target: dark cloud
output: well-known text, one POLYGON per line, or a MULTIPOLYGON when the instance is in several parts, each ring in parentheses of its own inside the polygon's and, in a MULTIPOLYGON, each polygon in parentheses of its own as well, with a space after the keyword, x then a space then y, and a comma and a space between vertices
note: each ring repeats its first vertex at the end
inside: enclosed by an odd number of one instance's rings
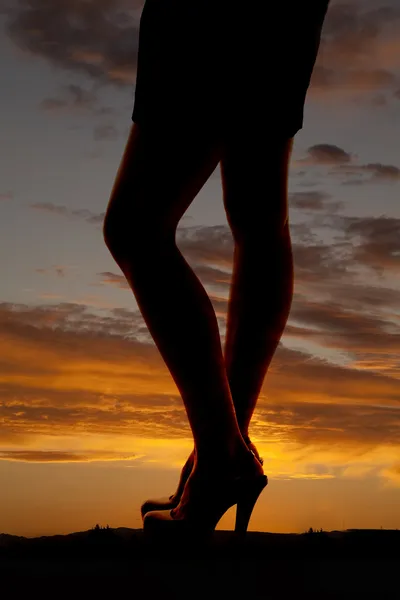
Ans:
POLYGON ((144 322, 141 315, 138 311, 126 314, 104 311, 100 314, 92 313, 86 305, 65 302, 52 305, 30 306, 7 303, 0 303, 0 327, 3 331, 24 329, 26 336, 30 336, 36 343, 40 344, 40 340, 46 341, 47 336, 52 336, 52 330, 56 333, 66 332, 77 333, 81 330, 86 331, 88 335, 94 338, 98 335, 115 336, 122 335, 127 338, 134 340, 136 335, 141 334, 141 329, 144 322))
MULTIPOLYGON (((361 363, 365 361, 377 364, 386 362, 386 368, 394 372, 400 369, 400 326, 390 322, 385 318, 374 315, 366 311, 360 312, 346 308, 346 302, 341 298, 336 301, 324 302, 313 302, 309 300, 294 302, 291 311, 290 320, 308 326, 308 331, 302 328, 299 337, 304 340, 314 341, 324 347, 338 350, 351 355, 361 363)), ((286 330, 286 335, 296 335, 296 329, 289 324, 286 330)))
POLYGON ((31 208, 63 216, 70 218, 75 217, 80 218, 91 224, 102 224, 104 220, 105 213, 96 214, 91 211, 87 209, 72 209, 62 205, 56 205, 50 202, 43 202, 41 203, 34 203, 29 205, 31 208))
POLYGON ((386 96, 383 94, 376 94, 372 99, 372 105, 376 107, 380 107, 387 106, 388 102, 386 96))
MULTIPOLYGON (((349 290, 362 289, 362 285, 356 286, 355 281, 357 271, 366 267, 373 268, 379 275, 384 268, 397 269, 399 265, 400 231, 400 220, 386 217, 375 218, 349 217, 335 213, 334 209, 329 211, 330 200, 323 201, 319 194, 309 200, 309 192, 291 196, 291 202, 300 200, 300 204, 322 208, 314 211, 310 225, 304 224, 304 228, 291 226, 297 290, 302 293, 305 285, 311 295, 318 289, 321 294, 325 288, 329 294, 335 295, 335 291, 339 285, 343 296, 347 285, 349 290), (334 234, 334 241, 330 244, 319 241, 311 232, 312 228, 325 228, 334 234), (325 204, 326 211, 321 210, 325 204)), ((228 226, 178 228, 177 241, 180 250, 205 285, 215 285, 227 292, 230 284, 233 255, 233 239, 228 226)), ((265 267, 260 260, 260 277, 265 267)), ((371 292, 373 298, 377 298, 378 292, 371 292)), ((364 290, 376 288, 364 285, 364 290)), ((382 287, 382 294, 390 294, 382 287)))
MULTIPOLYGON (((356 164, 355 160, 356 156, 352 155, 341 148, 335 145, 324 143, 311 146, 307 150, 307 155, 303 158, 297 160, 296 164, 305 164, 319 166, 328 166, 332 167, 328 174, 347 178, 342 182, 347 185, 352 184, 357 184, 376 182, 396 182, 400 180, 400 169, 393 165, 378 163, 356 164), (357 179, 347 179, 350 177, 357 177, 357 179), (371 175, 368 177, 361 177, 365 175, 371 175)), ((300 203, 304 202, 305 206, 310 209, 317 210, 322 209, 323 202, 327 200, 327 196, 322 192, 299 192, 300 203)), ((332 202, 328 206, 329 212, 335 212, 341 208, 344 204, 332 202)), ((296 194, 293 194, 295 204, 296 202, 296 194)))
POLYGON ((337 230, 347 243, 347 248, 352 250, 349 259, 355 265, 366 267, 373 269, 379 274, 383 274, 384 270, 397 271, 400 267, 400 219, 385 216, 375 217, 353 217, 341 215, 331 215, 314 218, 314 225, 331 229, 337 230))
POLYGON ((118 130, 114 125, 110 124, 106 124, 102 125, 99 125, 94 128, 93 134, 95 141, 114 140, 118 138, 118 130))
POLYGON ((313 164, 330 165, 336 165, 347 164, 352 161, 352 155, 348 153, 341 148, 335 145, 324 143, 326 144, 320 144, 314 145, 308 148, 308 157, 307 157, 296 162, 312 162, 313 164))
POLYGON ((396 43, 400 29, 400 10, 398 6, 378 6, 374 3, 332 0, 331 1, 324 24, 320 48, 311 81, 310 93, 333 92, 340 94, 396 89, 398 85, 396 74, 391 69, 396 64, 395 59, 398 50, 396 43), (387 66, 383 61, 389 61, 387 66))
POLYGON ((284 431, 284 438, 288 441, 296 441, 304 445, 322 446, 331 445, 338 446, 343 445, 356 447, 362 453, 371 448, 382 445, 387 445, 395 447, 400 445, 400 428, 397 408, 392 408, 373 406, 369 407, 355 404, 337 404, 307 403, 295 404, 286 403, 280 406, 276 405, 259 407, 257 417, 264 423, 262 427, 254 426, 254 435, 271 439, 278 438, 282 441, 282 431, 284 431))
POLYGON ((380 163, 369 163, 358 165, 354 164, 350 166, 345 166, 339 165, 336 170, 331 172, 331 174, 335 174, 341 176, 357 176, 362 178, 352 180, 345 180, 344 184, 354 184, 373 183, 398 182, 400 179, 400 169, 393 165, 388 165, 380 163), (370 174, 369 178, 361 176, 370 174))
POLYGON ((9 201, 13 199, 14 197, 14 196, 13 192, 9 191, 1 193, 0 194, 0 202, 3 201, 9 201))
POLYGON ((68 105, 68 101, 57 98, 49 97, 50 98, 46 98, 41 101, 40 106, 43 110, 48 111, 57 111, 64 108, 68 105))
POLYGON ((110 272, 102 272, 97 274, 102 278, 100 283, 104 285, 111 285, 119 288, 126 289, 130 289, 127 281, 124 275, 117 274, 110 272))
POLYGON ((315 191, 309 191, 307 192, 295 192, 289 195, 289 203, 295 207, 295 208, 309 210, 322 210, 324 206, 325 201, 331 196, 325 192, 315 191))
POLYGON ((398 167, 391 165, 386 165, 379 163, 371 163, 366 165, 362 165, 360 168, 369 172, 371 172, 373 178, 380 180, 393 180, 397 181, 400 180, 400 170, 398 167))
POLYGON ((47 463, 52 462, 88 462, 110 460, 130 460, 135 458, 135 456, 130 454, 107 453, 101 452, 91 452, 87 455, 78 454, 60 451, 47 451, 27 450, 17 451, 14 450, 10 451, 0 451, 0 460, 16 461, 23 462, 47 463))
POLYGON ((316 191, 296 192, 289 194, 289 205, 297 209, 308 211, 326 211, 330 213, 339 211, 343 207, 344 203, 339 201, 333 201, 331 195, 320 191, 314 190, 316 191))
POLYGON ((69 267, 53 265, 52 267, 44 269, 45 268, 39 268, 35 269, 35 272, 42 274, 51 274, 55 273, 58 277, 65 277, 67 268, 69 267))
POLYGON ((373 268, 382 273, 386 268, 397 272, 400 268, 400 219, 385 217, 383 216, 378 218, 369 218, 349 220, 346 229, 346 233, 348 237, 359 236, 361 242, 355 247, 354 254, 354 258, 360 262, 373 268))
POLYGON ((216 267, 209 266, 205 265, 197 264, 193 267, 196 274, 205 286, 210 286, 221 287, 226 290, 230 285, 231 281, 231 272, 225 271, 216 267))
POLYGON ((97 0, 59 0, 54 5, 46 0, 19 0, 9 17, 7 24, 7 31, 16 44, 20 47, 46 59, 58 67, 86 74, 100 82, 110 82, 116 85, 133 84, 135 74, 138 43, 139 13, 144 1, 133 0, 129 1, 97 0))
POLYGON ((61 90, 62 98, 50 97, 43 99, 40 105, 41 108, 48 111, 58 111, 66 109, 76 111, 86 111, 95 112, 101 110, 96 108, 97 100, 97 96, 93 89, 92 90, 88 90, 77 84, 70 84, 62 86, 61 90))
POLYGON ((222 268, 231 268, 233 256, 233 239, 230 229, 224 225, 218 225, 214 226, 194 227, 179 228, 177 232, 177 244, 179 248, 185 255, 192 264, 199 264, 207 266, 222 268))
MULTIPOLYGON (((315 243, 311 244, 293 243, 295 270, 295 292, 288 324, 284 335, 315 343, 322 347, 340 352, 363 366, 393 374, 400 368, 399 324, 393 321, 395 312, 400 303, 400 293, 395 289, 358 282, 357 270, 366 266, 381 270, 392 260, 392 269, 400 246, 398 220, 363 219, 331 214, 333 218, 317 217, 316 224, 326 222, 326 226, 340 234, 332 244, 315 243)), ((232 268, 228 228, 225 236, 221 228, 204 228, 188 228, 179 243, 181 250, 200 277, 204 283, 212 287, 218 285, 225 298, 211 296, 216 313, 225 316, 227 309, 231 275, 227 273, 221 278, 221 268, 232 268), (201 270, 206 264, 206 277, 201 278, 201 270), (214 263, 211 268, 206 263, 214 263)), ((317 196, 311 205, 320 207, 323 199, 317 196)), ((260 278, 265 276, 265 267, 260 260, 260 278)))
POLYGON ((331 281, 339 282, 348 279, 348 271, 350 254, 349 251, 341 247, 340 243, 336 244, 315 243, 307 245, 299 244, 293 244, 293 254, 297 283, 310 285, 316 283, 322 284, 331 281))

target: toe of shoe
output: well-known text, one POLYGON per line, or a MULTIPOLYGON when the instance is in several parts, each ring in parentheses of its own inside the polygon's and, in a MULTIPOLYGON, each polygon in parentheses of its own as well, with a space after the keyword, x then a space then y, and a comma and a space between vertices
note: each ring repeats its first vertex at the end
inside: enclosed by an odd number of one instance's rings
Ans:
POLYGON ((162 527, 165 523, 173 520, 170 514, 170 510, 154 510, 146 513, 143 520, 143 525, 144 529, 149 530, 153 530, 151 529, 156 528, 162 527))
POLYGON ((146 513, 153 511, 162 510, 169 508, 173 508, 171 501, 168 497, 163 498, 155 499, 149 499, 144 502, 141 506, 140 510, 143 518, 146 513))

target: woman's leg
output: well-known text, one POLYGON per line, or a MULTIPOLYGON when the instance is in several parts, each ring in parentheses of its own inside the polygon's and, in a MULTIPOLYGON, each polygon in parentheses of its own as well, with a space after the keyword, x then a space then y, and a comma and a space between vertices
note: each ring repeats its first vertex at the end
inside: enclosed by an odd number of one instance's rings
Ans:
POLYGON ((111 195, 104 223, 104 239, 110 251, 129 283, 148 328, 182 396, 194 437, 197 463, 206 465, 206 469, 216 468, 248 452, 238 426, 227 377, 216 315, 205 289, 179 250, 175 241, 176 229, 182 216, 214 170, 221 158, 221 146, 211 133, 183 134, 171 127, 167 130, 145 130, 135 123, 132 128, 111 195))
POLYGON ((261 148, 262 143, 243 139, 239 135, 227 147, 221 162, 221 172, 226 213, 235 242, 233 270, 225 342, 225 360, 227 373, 238 422, 243 436, 248 435, 248 428, 268 368, 286 324, 290 309, 293 292, 293 263, 288 216, 287 195, 288 168, 294 138, 284 138, 277 136, 267 139, 264 152, 250 152, 249 148, 261 148))

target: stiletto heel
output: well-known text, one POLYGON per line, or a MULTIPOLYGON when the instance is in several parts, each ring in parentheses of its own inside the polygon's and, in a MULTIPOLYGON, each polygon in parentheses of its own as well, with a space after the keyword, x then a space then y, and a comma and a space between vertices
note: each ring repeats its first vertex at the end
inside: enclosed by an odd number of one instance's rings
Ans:
POLYGON ((251 515, 255 505, 262 491, 268 483, 268 479, 266 475, 262 475, 251 487, 250 489, 246 489, 237 503, 235 526, 235 532, 239 537, 246 534, 251 515))
MULTIPOLYGON (((240 539, 245 535, 252 511, 259 496, 268 483, 267 475, 259 472, 260 467, 258 462, 258 473, 245 474, 244 469, 242 475, 217 478, 199 480, 194 486, 189 496, 183 498, 175 509, 146 512, 143 522, 143 528, 145 533, 153 534, 162 531, 166 533, 189 533, 194 536, 209 536, 215 530, 216 526, 223 515, 231 506, 237 505, 235 529, 236 534, 240 539)), ((249 449, 248 460, 255 466, 256 458, 249 449)))
MULTIPOLYGON (((165 497, 147 500, 142 504, 140 509, 142 518, 143 520, 147 512, 158 510, 169 510, 178 506, 187 480, 191 472, 193 465, 193 455, 190 455, 185 464, 181 472, 178 487, 174 494, 170 495, 169 497, 165 497)), ((248 436, 244 436, 244 439, 249 448, 249 449, 261 465, 263 465, 263 459, 259 455, 257 449, 248 436)))

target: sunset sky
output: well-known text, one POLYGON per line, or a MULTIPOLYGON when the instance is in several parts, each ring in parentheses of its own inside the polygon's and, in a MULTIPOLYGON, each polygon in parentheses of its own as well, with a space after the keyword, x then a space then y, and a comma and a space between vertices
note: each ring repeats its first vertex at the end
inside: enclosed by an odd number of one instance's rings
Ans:
MULTIPOLYGON (((111 526, 141 527, 139 505, 149 496, 167 496, 175 490, 181 467, 193 445, 181 397, 150 335, 127 283, 104 243, 102 233, 104 214, 131 124, 141 0, 0 0, 0 130, 1 146, 0 179, 0 532, 29 536, 76 531, 107 523, 111 526)), ((296 135, 289 177, 290 218, 295 264, 295 291, 289 321, 266 378, 250 430, 270 481, 255 507, 249 530, 284 532, 317 528, 400 528, 400 8, 398 0, 331 0, 324 26, 320 50, 305 107, 304 128, 296 135)), ((180 222, 177 244, 211 296, 218 318, 223 342, 232 263, 233 242, 223 207, 220 175, 217 168, 180 222)), ((232 528, 235 508, 222 518, 217 528, 232 528)), ((260 278, 266 276, 260 263, 260 278)))

